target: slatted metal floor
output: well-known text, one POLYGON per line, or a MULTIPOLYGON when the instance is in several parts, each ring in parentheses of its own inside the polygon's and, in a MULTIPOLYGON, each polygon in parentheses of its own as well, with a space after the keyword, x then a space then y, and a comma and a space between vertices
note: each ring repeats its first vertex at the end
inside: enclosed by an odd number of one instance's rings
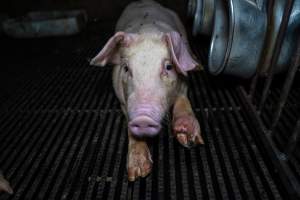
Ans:
MULTIPOLYGON (((36 50, 24 52, 27 56, 24 61, 9 59, 11 54, 7 53, 8 68, 15 65, 21 74, 13 74, 7 81, 7 86, 2 86, 0 126, 0 167, 14 188, 14 195, 0 194, 0 200, 49 199, 159 199, 286 199, 286 194, 266 156, 260 147, 260 143, 254 132, 237 90, 237 85, 227 80, 215 79, 202 72, 191 73, 189 81, 191 101, 202 128, 202 134, 206 144, 189 150, 182 147, 172 136, 166 125, 160 135, 149 142, 154 162, 153 171, 147 178, 131 183, 127 182, 126 164, 127 142, 126 123, 112 89, 111 78, 111 69, 88 66, 87 58, 92 57, 101 47, 109 34, 100 37, 82 36, 78 38, 68 39, 69 43, 60 38, 58 42, 54 39, 35 41, 28 47, 36 50), (61 47, 49 48, 54 41, 61 47), (48 51, 42 50, 44 44, 48 44, 48 51)), ((13 49, 21 46, 17 41, 15 45, 9 48, 13 49)))

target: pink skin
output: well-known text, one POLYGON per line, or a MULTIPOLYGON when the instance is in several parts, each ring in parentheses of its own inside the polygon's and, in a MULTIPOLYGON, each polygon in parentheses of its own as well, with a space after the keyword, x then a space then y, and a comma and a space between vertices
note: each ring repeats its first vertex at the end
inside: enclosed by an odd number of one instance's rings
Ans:
MULTIPOLYGON (((162 113, 163 111, 158 107, 160 106, 155 106, 155 103, 149 104, 150 103, 144 104, 146 103, 138 103, 138 101, 141 102, 140 98, 136 101, 132 100, 129 105, 133 105, 129 109, 128 117, 129 119, 128 127, 131 131, 134 136, 139 138, 144 137, 152 137, 158 134, 161 128, 161 124, 160 124, 162 113)), ((148 102, 151 101, 152 100, 148 100, 148 102)))
POLYGON ((178 78, 178 74, 187 75, 187 71, 195 69, 198 64, 193 58, 188 43, 184 27, 179 18, 173 11, 163 7, 154 1, 148 0, 144 0, 131 3, 123 12, 117 24, 115 35, 111 37, 100 53, 91 61, 91 65, 104 66, 108 63, 115 65, 113 75, 113 83, 116 94, 121 103, 122 110, 129 120, 128 127, 128 155, 127 159, 128 179, 133 181, 140 177, 144 177, 151 172, 152 165, 152 161, 150 152, 146 142, 140 137, 153 136, 158 134, 161 128, 161 121, 164 114, 174 103, 177 105, 173 110, 173 116, 177 116, 173 121, 173 131, 179 142, 185 146, 202 143, 199 124, 193 113, 189 102, 187 98, 187 87, 183 79, 178 78), (170 70, 166 70, 166 61, 173 65, 175 69, 170 70), (141 45, 140 48, 136 49, 136 44, 141 45), (145 45, 142 41, 149 42, 145 45), (183 97, 179 102, 179 96, 183 97))
MULTIPOLYGON (((150 136, 150 137, 155 135, 160 131, 161 127, 160 122, 161 118, 164 114, 162 109, 155 109, 158 105, 160 100, 153 103, 153 96, 148 94, 148 89, 140 88, 140 92, 137 98, 130 102, 130 100, 125 100, 124 91, 127 86, 119 81, 114 81, 118 83, 116 90, 117 95, 121 101, 134 105, 135 108, 129 108, 128 111, 129 121, 128 128, 132 131, 133 135, 139 137, 150 136), (149 103, 147 104, 139 102, 142 100, 149 103)), ((188 45, 178 32, 172 31, 164 34, 161 41, 164 42, 169 49, 170 53, 171 59, 175 65, 176 71, 174 69, 172 73, 174 73, 178 72, 187 76, 187 72, 195 68, 197 63, 190 54, 188 49, 188 45)), ((119 46, 119 44, 125 48, 130 48, 131 44, 138 40, 138 35, 133 33, 117 32, 108 42, 101 51, 91 62, 92 65, 96 65, 103 66, 109 61, 114 64, 123 66, 120 56, 115 48, 119 46)), ((157 75, 161 78, 171 76, 171 72, 165 69, 165 63, 168 62, 173 63, 166 58, 162 61, 161 70, 157 75)), ((133 74, 129 66, 127 66, 127 76, 133 78, 133 74)), ((150 89, 156 91, 161 89, 154 86, 150 89)), ((168 95, 165 93, 161 99, 166 99, 168 95)), ((123 69, 120 70, 120 74, 123 70, 123 69)), ((177 92, 176 90, 171 93, 177 92)))
POLYGON ((128 127, 131 131, 134 136, 139 137, 152 137, 158 134, 161 128, 161 127, 160 123, 161 119, 160 115, 162 111, 156 106, 151 105, 147 104, 137 104, 133 103, 135 108, 136 109, 130 109, 133 111, 129 113, 129 120, 128 127))
POLYGON ((147 136, 149 137, 157 135, 158 132, 160 131, 161 127, 160 123, 157 122, 152 119, 146 115, 142 115, 135 118, 129 122, 128 126, 134 136, 138 137, 142 137, 147 136))

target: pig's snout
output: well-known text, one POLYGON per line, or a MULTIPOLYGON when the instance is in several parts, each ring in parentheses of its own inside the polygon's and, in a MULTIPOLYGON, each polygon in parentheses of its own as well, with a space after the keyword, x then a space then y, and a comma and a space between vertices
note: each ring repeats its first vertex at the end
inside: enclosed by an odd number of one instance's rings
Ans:
POLYGON ((157 135, 161 128, 161 126, 160 124, 149 117, 147 116, 138 116, 130 121, 128 125, 133 135, 137 137, 149 137, 157 135))
POLYGON ((132 102, 128 104, 128 110, 129 120, 128 127, 132 134, 136 137, 152 137, 158 134, 161 128, 161 124, 160 124, 162 117, 163 109, 160 105, 153 103, 137 103, 137 101, 132 101, 132 102))

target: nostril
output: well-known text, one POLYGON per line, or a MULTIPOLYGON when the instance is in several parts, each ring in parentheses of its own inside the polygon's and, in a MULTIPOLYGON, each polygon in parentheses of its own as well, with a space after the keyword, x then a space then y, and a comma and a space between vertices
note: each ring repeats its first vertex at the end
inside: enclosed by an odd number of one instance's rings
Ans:
POLYGON ((141 127, 137 124, 133 124, 132 127, 138 128, 141 127))
POLYGON ((156 125, 148 125, 149 128, 158 128, 158 126, 156 125))

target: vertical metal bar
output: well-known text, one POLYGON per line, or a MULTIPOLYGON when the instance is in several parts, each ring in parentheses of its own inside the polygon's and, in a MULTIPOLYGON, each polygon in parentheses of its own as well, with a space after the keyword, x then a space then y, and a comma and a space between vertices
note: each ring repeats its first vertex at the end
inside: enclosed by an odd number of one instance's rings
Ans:
MULTIPOLYGON (((253 102, 254 95, 256 91, 257 83, 260 75, 260 71, 263 67, 264 64, 267 64, 268 66, 268 63, 265 63, 266 57, 266 50, 263 50, 262 55, 261 55, 257 71, 251 82, 249 94, 250 98, 250 101, 253 102)), ((268 9, 267 7, 268 17, 267 34, 267 36, 270 35, 271 27, 272 25, 270 24, 272 20, 271 21, 273 9, 274 4, 274 0, 269 0, 268 3, 268 9)), ((268 41, 266 41, 264 45, 265 46, 267 46, 268 41)))
POLYGON ((290 167, 286 161, 282 159, 282 154, 279 150, 277 146, 271 138, 270 135, 266 134, 265 129, 259 117, 257 112, 255 111, 253 106, 246 97, 246 93, 243 87, 238 87, 238 98, 243 102, 242 107, 249 111, 249 115, 247 118, 248 126, 251 126, 253 129, 254 136, 261 137, 261 142, 263 149, 268 157, 268 161, 271 161, 270 165, 275 169, 271 169, 272 173, 276 175, 280 180, 284 189, 290 197, 295 197, 292 199, 297 199, 300 195, 299 191, 300 185, 295 178, 295 174, 292 172, 290 167))
POLYGON ((281 115, 282 111, 283 108, 285 104, 292 85, 294 79, 299 65, 300 63, 300 37, 298 37, 297 43, 297 47, 296 52, 292 60, 292 62, 288 72, 286 78, 285 82, 281 90, 280 100, 278 102, 275 113, 273 116, 271 127, 272 132, 273 131, 277 124, 281 115))
POLYGON ((257 81, 258 83, 259 74, 257 71, 251 82, 249 94, 251 103, 253 102, 255 91, 256 93, 257 81))
POLYGON ((267 98, 270 87, 273 79, 275 67, 277 63, 279 55, 284 38, 287 26, 289 21, 290 15, 294 2, 294 0, 287 0, 285 6, 284 12, 281 23, 280 27, 275 46, 274 52, 272 56, 271 63, 269 72, 268 77, 264 86, 261 100, 260 101, 259 107, 259 111, 260 113, 262 109, 267 98))
POLYGON ((287 156, 287 157, 291 156, 291 155, 296 148, 298 141, 299 143, 300 137, 300 118, 299 118, 295 127, 293 133, 290 138, 288 143, 287 148, 285 152, 287 156))

